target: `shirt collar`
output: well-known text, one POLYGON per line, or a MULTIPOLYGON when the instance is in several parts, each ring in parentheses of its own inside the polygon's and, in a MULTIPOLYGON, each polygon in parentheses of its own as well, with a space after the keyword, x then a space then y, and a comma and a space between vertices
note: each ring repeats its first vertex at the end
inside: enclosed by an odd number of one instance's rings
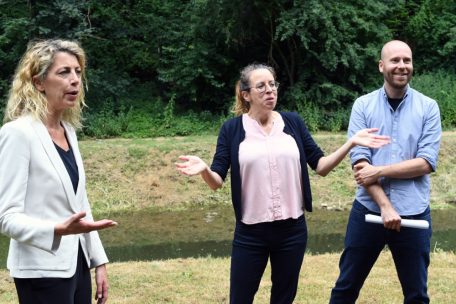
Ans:
MULTIPOLYGON (((405 101, 411 93, 411 88, 409 84, 407 84, 407 89, 405 94, 404 95, 402 100, 405 101)), ((381 89, 381 92, 383 97, 386 102, 388 102, 388 96, 386 92, 384 85, 381 89)))

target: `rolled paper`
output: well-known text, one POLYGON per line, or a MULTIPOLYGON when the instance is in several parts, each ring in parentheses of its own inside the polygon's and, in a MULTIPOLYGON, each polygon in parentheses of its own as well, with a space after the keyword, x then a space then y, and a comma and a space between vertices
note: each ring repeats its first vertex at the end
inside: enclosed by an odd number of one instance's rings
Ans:
MULTIPOLYGON (((429 227, 429 222, 425 220, 404 219, 401 220, 401 225, 402 227, 406 227, 422 229, 428 229, 429 227)), ((365 221, 368 222, 372 223, 383 224, 383 220, 382 220, 381 216, 370 214, 366 214, 365 217, 365 221)))

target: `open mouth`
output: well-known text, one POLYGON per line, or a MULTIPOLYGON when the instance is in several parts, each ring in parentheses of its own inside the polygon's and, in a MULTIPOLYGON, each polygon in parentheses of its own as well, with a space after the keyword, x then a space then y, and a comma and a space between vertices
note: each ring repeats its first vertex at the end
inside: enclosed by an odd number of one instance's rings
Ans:
POLYGON ((397 78, 403 79, 408 77, 408 74, 395 74, 394 76, 397 78))

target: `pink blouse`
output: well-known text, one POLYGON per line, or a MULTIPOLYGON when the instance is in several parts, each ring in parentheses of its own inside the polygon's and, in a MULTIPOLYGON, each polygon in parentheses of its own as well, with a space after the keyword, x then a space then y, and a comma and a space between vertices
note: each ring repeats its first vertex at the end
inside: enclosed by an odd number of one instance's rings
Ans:
POLYGON ((242 114, 243 124, 246 136, 239 148, 239 157, 242 193, 242 222, 246 224, 252 224, 292 218, 296 219, 303 214, 303 202, 301 182, 301 172, 298 147, 294 139, 283 131, 285 125, 281 116, 277 115, 273 122, 272 130, 268 135, 257 122, 246 114, 242 114))

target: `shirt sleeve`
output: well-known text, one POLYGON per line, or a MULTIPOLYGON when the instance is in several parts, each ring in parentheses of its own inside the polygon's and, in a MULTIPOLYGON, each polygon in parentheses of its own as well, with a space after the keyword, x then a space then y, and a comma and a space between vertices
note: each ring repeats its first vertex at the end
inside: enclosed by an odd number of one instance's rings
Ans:
MULTIPOLYGON (((348 138, 350 138, 354 135, 360 130, 368 128, 364 113, 363 104, 360 99, 357 99, 354 104, 352 108, 349 124, 348 131, 348 138)), ((370 148, 365 147, 357 145, 351 149, 349 154, 350 156, 352 166, 360 160, 366 160, 370 163, 372 163, 372 154, 370 148)))
POLYGON ((422 158, 426 160, 430 165, 433 171, 435 171, 437 166, 438 156, 441 138, 441 124, 440 113, 439 108, 436 102, 432 100, 427 111, 428 115, 424 123, 422 135, 419 140, 418 144, 418 148, 416 157, 422 158))

